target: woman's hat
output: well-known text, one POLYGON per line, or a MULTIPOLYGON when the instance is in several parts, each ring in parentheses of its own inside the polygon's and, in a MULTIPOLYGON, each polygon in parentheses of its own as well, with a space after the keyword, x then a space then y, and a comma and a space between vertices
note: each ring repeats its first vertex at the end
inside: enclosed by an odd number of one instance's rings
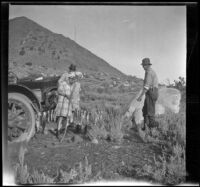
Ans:
POLYGON ((76 66, 73 64, 72 63, 69 67, 69 70, 72 71, 76 71, 76 66))

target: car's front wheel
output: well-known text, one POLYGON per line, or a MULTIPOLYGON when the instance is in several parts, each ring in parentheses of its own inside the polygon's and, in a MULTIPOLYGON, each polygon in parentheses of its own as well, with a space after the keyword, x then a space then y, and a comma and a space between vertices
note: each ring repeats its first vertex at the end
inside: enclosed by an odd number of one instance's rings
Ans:
POLYGON ((35 117, 35 113, 32 106, 31 107, 31 102, 29 98, 28 99, 25 95, 18 93, 9 93, 8 96, 8 141, 12 142, 16 142, 25 141, 23 140, 29 141, 34 134, 35 132, 35 124, 36 122, 35 117))

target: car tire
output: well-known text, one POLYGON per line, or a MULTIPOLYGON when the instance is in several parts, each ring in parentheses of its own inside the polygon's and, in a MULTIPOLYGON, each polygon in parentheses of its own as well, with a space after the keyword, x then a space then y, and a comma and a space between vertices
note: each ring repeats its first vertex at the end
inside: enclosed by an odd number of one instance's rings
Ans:
MULTIPOLYGON (((26 123, 25 125, 29 124, 29 128, 28 126, 23 133, 18 137, 13 140, 10 141, 12 142, 16 142, 27 141, 27 142, 33 137, 35 133, 35 129, 36 119, 34 110, 31 104, 31 100, 29 98, 22 94, 18 93, 8 93, 8 104, 9 102, 8 108, 8 112, 9 110, 10 103, 13 107, 12 103, 18 103, 18 108, 22 106, 23 110, 25 111, 23 116, 25 116, 24 118, 28 119, 26 120, 28 121, 24 120, 26 123), (26 118, 28 117, 29 119, 26 118)), ((8 117, 8 129, 9 127, 9 123, 11 123, 9 116, 8 117)), ((12 110, 11 113, 13 113, 12 110)))

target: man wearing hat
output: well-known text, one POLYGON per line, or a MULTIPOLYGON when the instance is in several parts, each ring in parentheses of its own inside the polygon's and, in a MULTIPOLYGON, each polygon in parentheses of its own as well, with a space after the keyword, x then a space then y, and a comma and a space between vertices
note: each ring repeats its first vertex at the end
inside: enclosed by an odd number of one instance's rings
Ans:
POLYGON ((148 58, 144 58, 141 65, 142 65, 145 71, 144 83, 143 90, 141 94, 138 98, 137 101, 141 101, 144 94, 145 94, 145 99, 143 109, 142 108, 144 120, 144 125, 141 130, 145 130, 148 125, 149 128, 156 127, 159 125, 158 122, 155 121, 155 105, 156 101, 158 98, 158 80, 157 76, 155 72, 151 67, 150 59, 148 58))

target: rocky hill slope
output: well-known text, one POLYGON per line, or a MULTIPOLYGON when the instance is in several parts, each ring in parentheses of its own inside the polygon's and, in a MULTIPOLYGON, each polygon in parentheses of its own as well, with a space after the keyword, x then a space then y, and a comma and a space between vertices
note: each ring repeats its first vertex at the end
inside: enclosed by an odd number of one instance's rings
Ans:
POLYGON ((70 64, 73 63, 77 65, 78 69, 84 72, 89 73, 96 72, 108 74, 115 77, 125 78, 127 76, 115 68, 110 65, 105 61, 88 50, 78 44, 69 38, 62 35, 54 33, 47 29, 41 26, 35 22, 25 17, 17 17, 9 21, 9 62, 10 68, 17 67, 18 71, 16 71, 21 77, 26 76, 26 72, 31 68, 31 72, 35 71, 39 71, 45 73, 49 75, 56 74, 60 74, 63 70, 67 70, 70 64), (20 68, 22 72, 20 73, 20 68), (26 69, 26 71, 23 70, 26 69))
POLYGON ((105 100, 113 105, 123 103, 127 103, 129 99, 141 89, 143 80, 133 76, 129 76, 124 74, 99 57, 69 38, 59 34, 54 33, 31 20, 25 17, 17 17, 9 21, 9 69, 17 75, 19 79, 27 77, 32 79, 38 75, 41 75, 45 77, 61 75, 64 71, 66 71, 71 63, 76 64, 78 70, 83 72, 84 76, 82 83, 82 90, 84 94, 82 101, 89 104, 99 102, 105 100))

